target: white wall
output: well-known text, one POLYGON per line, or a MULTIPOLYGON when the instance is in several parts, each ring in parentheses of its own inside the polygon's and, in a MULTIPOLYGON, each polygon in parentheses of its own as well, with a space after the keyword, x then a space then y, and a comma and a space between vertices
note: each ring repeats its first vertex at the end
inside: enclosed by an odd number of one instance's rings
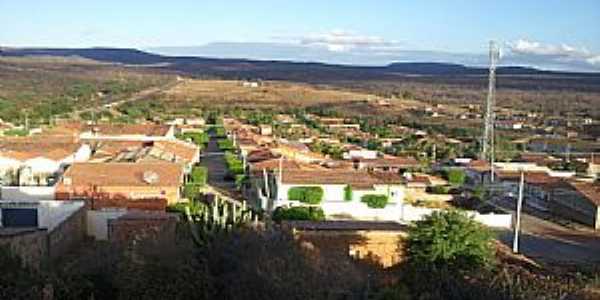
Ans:
MULTIPOLYGON (((277 201, 289 201, 288 196, 288 192, 291 188, 309 186, 320 187, 324 190, 323 202, 337 202, 344 201, 346 184, 330 184, 326 185, 304 184, 281 184, 278 190, 277 201)), ((352 190, 352 202, 360 202, 362 196, 369 194, 388 195, 390 196, 390 202, 403 202, 405 195, 405 189, 403 185, 375 185, 374 189, 366 190, 352 190)))
POLYGON ((18 160, 12 159, 13 158, 4 157, 0 156, 0 175, 4 175, 7 171, 11 170, 18 169, 21 164, 22 163, 18 160))
POLYGON ((21 201, 30 201, 55 200, 55 186, 8 186, 4 187, 0 187, 0 200, 21 201))
POLYGON ((61 162, 46 158, 42 157, 37 157, 25 161, 23 165, 31 168, 32 174, 51 174, 56 172, 60 170, 61 166, 61 162))
POLYGON ((48 201, 10 201, 2 200, 0 203, 0 210, 3 208, 33 208, 37 209, 38 219, 38 228, 45 228, 49 231, 51 231, 63 222, 74 213, 84 206, 84 201, 56 201, 52 200, 48 201))

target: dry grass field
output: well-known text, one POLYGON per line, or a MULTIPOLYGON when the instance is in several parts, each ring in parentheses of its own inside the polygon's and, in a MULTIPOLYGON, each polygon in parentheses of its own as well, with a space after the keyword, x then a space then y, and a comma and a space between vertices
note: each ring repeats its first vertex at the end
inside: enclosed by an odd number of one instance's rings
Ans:
POLYGON ((228 105, 289 106, 309 106, 319 104, 373 100, 379 99, 378 97, 364 93, 350 92, 338 90, 322 88, 316 88, 305 84, 301 84, 280 82, 263 82, 259 87, 253 87, 243 86, 243 82, 239 81, 211 80, 196 80, 188 79, 166 92, 165 96, 170 100, 181 101, 187 101, 210 104, 228 105))

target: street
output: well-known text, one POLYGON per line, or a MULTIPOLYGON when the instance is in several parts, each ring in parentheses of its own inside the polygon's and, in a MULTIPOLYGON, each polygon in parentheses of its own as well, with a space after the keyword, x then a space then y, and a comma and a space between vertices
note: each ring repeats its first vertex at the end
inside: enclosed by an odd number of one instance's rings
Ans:
MULTIPOLYGON (((520 252, 529 257, 542 260, 548 262, 566 262, 579 263, 600 262, 600 235, 590 229, 581 229, 569 228, 543 219, 528 212, 527 209, 522 212, 521 219, 520 252)), ((515 216, 515 211, 516 203, 510 203, 505 200, 498 199, 494 199, 492 203, 514 214, 515 216)), ((512 248, 513 238, 513 232, 504 230, 499 232, 499 240, 508 246, 512 248)))

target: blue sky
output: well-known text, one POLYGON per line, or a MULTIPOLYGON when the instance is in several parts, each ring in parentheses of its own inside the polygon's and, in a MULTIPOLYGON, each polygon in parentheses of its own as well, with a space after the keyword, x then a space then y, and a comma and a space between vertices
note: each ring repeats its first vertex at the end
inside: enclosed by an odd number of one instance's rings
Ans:
MULTIPOLYGON (((555 61, 557 68, 600 68, 600 1, 590 0, 561 1, 557 0, 536 1, 516 0, 492 1, 404 1, 400 0, 364 1, 274 1, 206 1, 180 0, 166 1, 112 0, 94 1, 56 0, 20 1, 0 0, 0 46, 88 47, 95 46, 150 48, 160 47, 199 46, 216 42, 235 42, 238 48, 245 43, 282 44, 312 50, 318 48, 333 55, 344 56, 361 54, 361 62, 368 63, 370 54, 374 56, 414 50, 468 54, 484 54, 489 39, 498 40, 509 55, 533 56, 516 61, 531 61, 532 65, 555 61)), ((259 58, 269 58, 269 49, 263 49, 259 58)))

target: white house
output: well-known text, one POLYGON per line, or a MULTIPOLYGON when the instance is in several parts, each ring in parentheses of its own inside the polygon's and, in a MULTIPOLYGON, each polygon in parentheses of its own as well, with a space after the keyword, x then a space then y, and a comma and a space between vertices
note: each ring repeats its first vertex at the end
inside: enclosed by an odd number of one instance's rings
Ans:
POLYGON ((15 140, 1 145, 0 150, 0 175, 3 185, 49 185, 49 177, 59 173, 68 165, 77 162, 84 162, 89 160, 92 151, 89 145, 76 142, 67 142, 62 140, 52 141, 49 136, 47 139, 38 141, 28 140, 15 140))
POLYGON ((281 180, 276 174, 276 196, 273 204, 274 208, 281 206, 301 206, 307 204, 289 198, 289 191, 294 188, 301 187, 320 187, 323 191, 323 196, 319 205, 328 218, 362 219, 375 220, 390 220, 399 221, 407 187, 400 176, 393 176, 387 175, 380 177, 370 173, 362 171, 345 170, 341 172, 332 170, 286 170, 282 175, 281 180), (360 200, 366 195, 380 195, 388 197, 388 202, 385 208, 372 208, 360 200))

